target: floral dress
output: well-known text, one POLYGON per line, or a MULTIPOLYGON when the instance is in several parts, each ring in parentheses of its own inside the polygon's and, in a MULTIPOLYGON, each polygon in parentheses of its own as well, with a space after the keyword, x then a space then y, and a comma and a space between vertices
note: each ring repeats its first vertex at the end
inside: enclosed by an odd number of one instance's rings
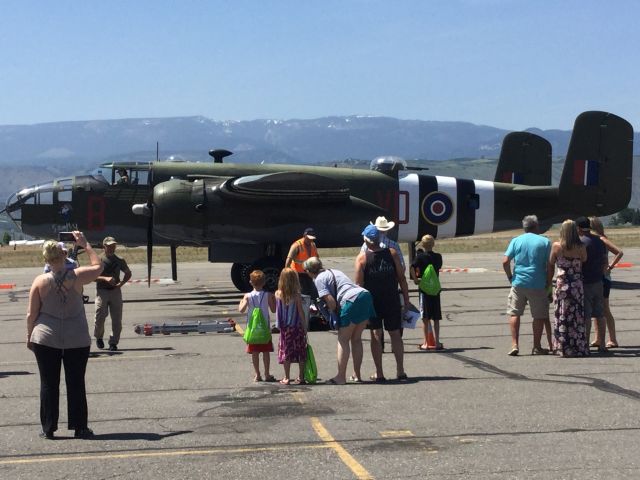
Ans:
POLYGON ((285 361, 293 363, 298 363, 305 362, 307 346, 306 335, 302 319, 299 316, 295 300, 286 305, 281 299, 276 298, 276 321, 280 331, 278 350, 278 362, 282 365, 285 361))
POLYGON ((586 333, 584 315, 584 296, 581 267, 583 262, 578 258, 571 258, 558 255, 557 260, 558 269, 554 299, 555 318, 554 329, 554 348, 558 354, 565 357, 589 355, 589 347, 586 333))

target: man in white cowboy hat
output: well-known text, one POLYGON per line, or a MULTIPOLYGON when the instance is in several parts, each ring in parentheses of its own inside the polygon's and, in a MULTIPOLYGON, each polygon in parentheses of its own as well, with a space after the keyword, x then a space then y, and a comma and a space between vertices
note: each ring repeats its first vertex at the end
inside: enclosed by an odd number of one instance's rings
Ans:
MULTIPOLYGON (((395 226, 395 222, 389 221, 383 216, 376 217, 375 223, 371 222, 369 223, 375 226, 379 233, 379 238, 380 248, 392 248, 397 251, 402 268, 403 275, 406 268, 402 252, 398 243, 386 235, 386 232, 394 228, 395 226)), ((365 241, 361 248, 361 252, 367 251, 367 245, 365 241)))

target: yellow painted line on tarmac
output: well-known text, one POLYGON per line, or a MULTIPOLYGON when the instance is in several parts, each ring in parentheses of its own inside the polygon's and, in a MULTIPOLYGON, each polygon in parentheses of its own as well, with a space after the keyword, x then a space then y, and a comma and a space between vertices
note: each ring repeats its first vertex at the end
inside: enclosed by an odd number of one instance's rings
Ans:
POLYGON ((366 480, 375 478, 354 458, 352 457, 340 443, 335 440, 322 424, 319 419, 315 417, 311 417, 311 422, 313 427, 320 439, 324 442, 333 450, 334 450, 346 466, 353 472, 357 479, 362 480, 366 480))
POLYGON ((17 458, 0 460, 0 465, 30 464, 81 461, 94 460, 109 460, 141 458, 188 456, 225 454, 234 453, 244 453, 267 452, 287 450, 307 450, 331 448, 325 444, 317 444, 315 445, 287 445, 268 447, 219 448, 191 450, 179 450, 155 452, 134 452, 103 454, 95 454, 39 457, 27 458, 17 458))
MULTIPOLYGON (((357 479, 362 480, 371 480, 374 478, 353 456, 352 457, 342 445, 333 438, 317 417, 311 417, 310 419, 313 427, 316 433, 324 443, 326 447, 334 450, 346 466, 353 472, 357 479)), ((303 392, 293 391, 292 396, 301 404, 306 404, 306 398, 303 392)), ((235 324, 236 331, 242 336, 244 332, 243 327, 238 323, 235 324)))
MULTIPOLYGON (((339 457, 342 461, 353 473, 358 480, 373 480, 373 476, 337 441, 332 436, 329 432, 323 425, 317 417, 310 417, 312 426, 320 439, 324 442, 327 447, 332 449, 339 457)), ((301 404, 306 404, 306 398, 303 392, 292 392, 292 396, 301 404)))

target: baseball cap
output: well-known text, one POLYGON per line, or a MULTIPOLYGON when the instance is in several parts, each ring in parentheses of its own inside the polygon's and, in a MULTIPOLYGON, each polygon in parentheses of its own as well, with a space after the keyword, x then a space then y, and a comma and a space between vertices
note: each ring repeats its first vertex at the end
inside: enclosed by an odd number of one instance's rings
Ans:
POLYGON ((102 243, 104 244, 102 245, 110 245, 117 244, 117 243, 114 237, 108 236, 109 237, 105 237, 102 243))
POLYGON ((311 227, 309 227, 304 230, 303 234, 309 238, 309 239, 314 240, 316 239, 316 235, 315 230, 311 227))
POLYGON ((579 217, 575 220, 575 221, 578 227, 578 228, 585 229, 590 229, 590 222, 588 218, 583 216, 579 217))
POLYGON ((363 231, 362 230, 362 234, 365 240, 369 241, 370 243, 374 243, 378 241, 379 236, 379 232, 375 225, 367 225, 363 231))

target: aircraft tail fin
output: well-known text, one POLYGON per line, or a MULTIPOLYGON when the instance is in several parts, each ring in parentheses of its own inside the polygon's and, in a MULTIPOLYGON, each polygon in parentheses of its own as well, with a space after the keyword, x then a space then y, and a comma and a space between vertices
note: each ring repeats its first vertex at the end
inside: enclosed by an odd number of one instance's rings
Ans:
POLYGON ((627 207, 631 198, 633 149, 633 128, 629 122, 611 113, 590 110, 579 115, 576 119, 559 187, 560 202, 569 207, 579 215, 607 215, 615 213, 627 207))
POLYGON ((504 137, 494 181, 498 182, 536 186, 551 185, 552 162, 551 151, 551 144, 545 139, 535 134, 528 132, 511 132, 504 137))

